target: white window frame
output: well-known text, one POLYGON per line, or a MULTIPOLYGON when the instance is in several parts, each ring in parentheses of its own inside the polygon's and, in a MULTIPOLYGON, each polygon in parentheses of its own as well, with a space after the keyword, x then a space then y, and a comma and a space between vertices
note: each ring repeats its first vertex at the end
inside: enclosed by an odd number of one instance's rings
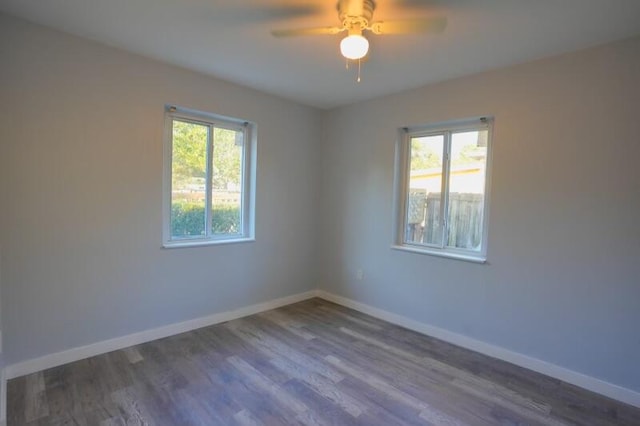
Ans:
POLYGON ((257 143, 255 123, 247 121, 166 104, 165 109, 164 134, 163 202, 163 248, 193 247, 255 241, 255 199, 256 177, 256 147, 257 143), (205 223, 206 235, 201 238, 185 239, 172 239, 171 232, 172 170, 172 147, 173 125, 174 119, 209 126, 209 137, 207 143, 207 163, 205 217, 205 223), (242 229, 240 233, 235 235, 217 235, 212 233, 210 219, 211 209, 212 177, 210 173, 212 167, 213 127, 221 128, 243 132, 242 169, 242 192, 241 201, 242 229))
POLYGON ((429 125, 401 128, 396 142, 395 155, 393 209, 393 237, 392 248, 417 253, 444 257, 480 263, 485 263, 487 258, 488 223, 491 180, 491 162, 493 147, 493 117, 481 116, 467 119, 451 121, 429 125), (446 246, 448 231, 447 217, 444 213, 448 211, 449 193, 451 134, 465 131, 480 130, 488 130, 484 199, 482 225, 482 238, 480 250, 476 251, 451 247, 446 246), (442 175, 442 185, 441 218, 445 218, 442 228, 443 232, 442 245, 435 245, 409 242, 405 241, 410 170, 411 138, 431 135, 444 135, 444 151, 442 175))

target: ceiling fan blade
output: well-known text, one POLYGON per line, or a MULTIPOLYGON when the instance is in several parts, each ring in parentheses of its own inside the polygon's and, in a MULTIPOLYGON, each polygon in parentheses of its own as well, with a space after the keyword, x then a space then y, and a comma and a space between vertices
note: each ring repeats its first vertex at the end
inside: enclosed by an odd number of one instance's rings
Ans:
POLYGON ((436 8, 449 5, 450 6, 456 3, 463 3, 469 0, 394 0, 395 7, 403 9, 427 9, 432 10, 436 8))
POLYGON ((194 7, 193 10, 189 9, 197 18, 213 22, 219 24, 232 26, 273 21, 281 21, 288 19, 307 17, 317 15, 323 12, 322 8, 316 5, 289 5, 261 6, 253 4, 249 1, 239 2, 225 2, 225 5, 214 5, 210 1, 200 7, 194 7))
POLYGON ((288 37, 295 36, 318 35, 331 35, 338 34, 346 29, 342 27, 318 27, 316 28, 306 28, 294 29, 276 30, 272 30, 271 33, 274 37, 288 37))
POLYGON ((311 16, 321 12, 319 7, 311 5, 291 5, 289 6, 255 7, 248 7, 240 11, 239 17, 245 17, 254 18, 254 20, 281 19, 287 19, 301 17, 311 16))
POLYGON ((442 33, 446 27, 447 23, 447 19, 444 17, 432 17, 432 18, 386 21, 375 22, 370 25, 370 30, 375 34, 385 35, 396 34, 427 33, 442 33))

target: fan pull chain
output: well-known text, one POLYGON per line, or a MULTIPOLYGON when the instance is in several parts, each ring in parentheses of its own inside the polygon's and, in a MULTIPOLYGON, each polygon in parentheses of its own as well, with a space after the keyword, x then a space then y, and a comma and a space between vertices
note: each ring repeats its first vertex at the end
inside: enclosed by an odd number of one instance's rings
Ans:
MULTIPOLYGON (((357 59, 358 63, 357 80, 356 80, 359 84, 361 81, 361 59, 357 59)), ((346 59, 346 69, 349 70, 350 60, 348 59, 346 59)))

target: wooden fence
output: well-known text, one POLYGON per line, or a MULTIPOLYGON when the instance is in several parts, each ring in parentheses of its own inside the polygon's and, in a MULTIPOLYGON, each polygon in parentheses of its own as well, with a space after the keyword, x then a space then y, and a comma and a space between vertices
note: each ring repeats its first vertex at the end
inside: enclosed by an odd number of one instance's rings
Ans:
MULTIPOLYGON (((446 246, 468 249, 479 249, 482 238, 483 202, 483 194, 471 193, 450 193, 449 204, 449 231, 446 246)), ((440 193, 429 193, 426 197, 424 216, 424 227, 418 233, 415 225, 411 225, 411 236, 407 236, 409 240, 421 243, 437 243, 441 241, 440 197, 440 193)))

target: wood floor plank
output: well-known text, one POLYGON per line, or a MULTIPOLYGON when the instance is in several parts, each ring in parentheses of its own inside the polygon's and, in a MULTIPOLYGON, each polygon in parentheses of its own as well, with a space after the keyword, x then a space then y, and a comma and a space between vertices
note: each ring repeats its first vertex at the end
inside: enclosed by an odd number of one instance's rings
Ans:
POLYGON ((43 372, 39 372, 26 376, 25 391, 25 412, 24 416, 27 423, 49 415, 49 409, 47 397, 46 398, 45 384, 43 372))
MULTIPOLYGON (((505 387, 478 377, 474 377, 467 372, 442 362, 430 359, 426 360, 414 357, 404 352, 404 358, 399 358, 399 364, 401 359, 412 359, 417 365, 426 366, 434 372, 447 375, 451 378, 444 389, 440 384, 438 393, 458 400, 467 401, 467 404, 475 406, 473 410, 479 416, 473 419, 474 425, 480 418, 494 422, 498 420, 494 415, 496 411, 494 405, 499 405, 507 411, 518 414, 510 416, 511 420, 520 419, 528 424, 533 420, 540 424, 562 424, 548 418, 550 411, 550 405, 536 402, 505 387)), ((403 375, 402 379, 407 383, 414 382, 414 377, 407 377, 403 375)), ((448 405, 446 401, 436 398, 440 406, 448 405)), ((395 353, 402 352, 394 348, 391 352, 395 353)), ((411 369, 417 373, 422 370, 411 369)))
POLYGON ((318 351, 327 354, 331 354, 348 359, 357 358, 359 365, 376 371, 378 375, 385 377, 389 381, 397 380, 424 386, 435 386, 447 384, 453 377, 441 371, 427 368, 422 365, 384 351, 377 350, 368 343, 354 339, 345 334, 330 330, 326 335, 322 333, 322 341, 317 343, 318 351))
POLYGON ((319 306, 320 311, 327 311, 330 315, 337 316, 349 322, 355 323, 359 326, 364 327, 370 329, 374 331, 380 331, 384 328, 382 326, 375 323, 376 322, 366 320, 359 317, 342 311, 338 309, 334 306, 328 304, 319 306))
POLYGON ((143 361, 144 359, 136 347, 131 347, 129 348, 123 349, 123 351, 128 360, 131 364, 134 364, 143 361))
POLYGON ((131 367, 128 359, 123 351, 116 351, 95 357, 96 362, 95 366, 98 375, 101 379, 108 392, 112 392, 124 388, 128 387, 133 385, 133 377, 132 372, 136 367, 131 367))
POLYGON ((551 411, 551 405, 538 402, 525 397, 501 385, 473 375, 465 371, 431 358, 421 357, 385 343, 377 339, 369 337, 346 328, 342 327, 340 331, 381 348, 398 356, 412 361, 418 364, 424 364, 437 371, 443 371, 455 378, 451 383, 455 386, 478 397, 506 407, 526 416, 535 416, 528 411, 539 412, 541 419, 546 419, 551 411))
POLYGON ((385 381, 376 376, 349 363, 332 356, 327 356, 326 361, 335 366, 344 372, 363 381, 368 385, 384 393, 393 399, 417 411, 419 416, 428 420, 438 418, 441 422, 448 422, 453 425, 462 424, 457 422, 455 419, 424 402, 402 391, 385 381))
MULTIPOLYGON (((127 425, 146 426, 150 426, 153 424, 147 408, 136 393, 134 387, 130 388, 125 388, 114 392, 110 395, 113 401, 118 407, 121 415, 115 418, 120 421, 127 425)), ((109 418, 102 422, 112 421, 113 417, 109 418)))
POLYGON ((227 324, 228 327, 241 338, 265 353, 267 356, 274 357, 282 356, 292 361, 305 366, 335 382, 342 380, 343 376, 330 367, 315 360, 311 357, 271 337, 245 322, 239 321, 235 321, 227 324))
POLYGON ((267 356, 254 346, 248 343, 224 327, 219 327, 216 331, 215 335, 211 334, 206 336, 207 342, 213 345, 212 349, 208 351, 205 357, 205 361, 214 368, 217 365, 224 364, 227 358, 234 355, 239 355, 264 375, 277 384, 282 384, 291 378, 287 376, 269 362, 271 358, 267 356))
MULTIPOLYGON (((455 417, 474 425, 487 425, 496 424, 496 419, 492 414, 493 404, 474 398, 470 398, 459 390, 448 386, 450 379, 446 381, 434 380, 431 372, 426 373, 421 366, 411 364, 397 358, 371 350, 368 345, 361 350, 345 354, 344 359, 357 359, 360 367, 370 371, 375 371, 376 376, 400 390, 432 405, 441 408, 444 412, 455 413, 455 417)), ((336 351, 336 356, 344 352, 336 351)), ((360 347, 357 343, 351 347, 360 347)))
POLYGON ((332 402, 341 408, 347 413, 356 418, 366 411, 366 406, 358 400, 343 392, 330 381, 322 376, 315 373, 309 372, 305 369, 300 367, 295 364, 279 358, 270 360, 274 365, 294 378, 303 382, 309 386, 314 392, 332 402))
POLYGON ((242 410, 235 414, 233 417, 239 426, 259 426, 263 424, 247 409, 242 409, 242 410))
MULTIPOLYGON (((274 402, 270 395, 261 392, 244 379, 239 371, 232 367, 208 371, 214 381, 223 384, 233 399, 233 403, 237 406, 249 409, 253 415, 266 425, 300 425, 301 423, 295 419, 295 412, 274 402)), ((228 367, 232 365, 227 363, 228 367)))
POLYGON ((311 424, 336 425, 354 425, 359 424, 357 419, 345 411, 339 406, 327 399, 319 397, 318 394, 305 383, 296 379, 292 379, 282 386, 289 392, 296 395, 298 399, 305 403, 309 408, 308 412, 306 417, 302 416, 297 416, 303 422, 308 421, 310 413, 312 416, 311 424))
POLYGON ((13 426, 98 426, 147 425, 152 426, 249 425, 361 425, 372 426, 447 425, 451 426, 534 425, 640 426, 640 409, 610 399, 505 362, 437 340, 320 299, 312 299, 274 310, 97 356, 8 381, 8 425, 13 426))
POLYGON ((14 424, 21 425, 26 423, 24 415, 26 403, 27 403, 25 389, 26 391, 26 376, 22 376, 8 381, 7 386, 7 424, 14 424))
POLYGON ((277 311, 268 311, 268 312, 260 314, 259 313, 259 317, 270 321, 292 333, 306 340, 310 340, 316 337, 314 335, 304 330, 304 324, 296 320, 292 320, 290 316, 277 311))
POLYGON ((74 369, 73 374, 74 397, 77 401, 76 413, 82 412, 87 422, 96 424, 100 421, 107 419, 118 414, 116 406, 110 398, 111 391, 107 382, 107 377, 101 369, 100 361, 101 357, 93 357, 85 360, 78 361, 74 369))
POLYGON ((226 360, 237 369, 249 381, 262 392, 272 397, 285 407, 289 408, 299 415, 309 410, 308 407, 294 396, 285 391, 279 386, 264 376, 244 360, 236 356, 232 356, 226 360))
POLYGON ((107 419, 99 423, 100 426, 127 426, 127 424, 123 419, 122 417, 118 416, 119 417, 115 417, 107 419))
MULTIPOLYGON (((49 410, 51 419, 61 419, 79 417, 78 422, 84 421, 83 409, 75 380, 73 372, 76 369, 67 364, 62 366, 44 371, 49 410)), ((73 366, 79 368, 79 364, 73 366)))

